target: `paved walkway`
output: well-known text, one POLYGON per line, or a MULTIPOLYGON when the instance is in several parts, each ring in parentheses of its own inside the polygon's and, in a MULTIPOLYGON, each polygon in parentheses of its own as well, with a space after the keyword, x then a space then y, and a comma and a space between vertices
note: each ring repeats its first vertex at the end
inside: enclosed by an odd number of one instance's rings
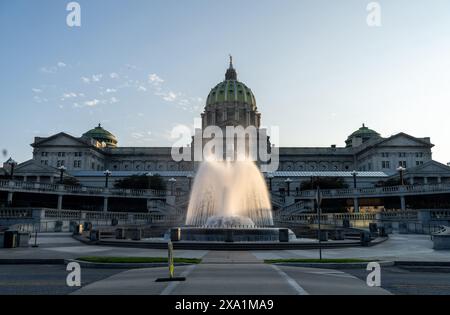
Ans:
POLYGON ((321 294, 376 294, 389 294, 389 292, 381 288, 372 288, 367 286, 365 282, 345 272, 334 270, 277 266, 265 264, 258 258, 249 252, 208 252, 201 264, 175 268, 177 275, 187 277, 185 282, 173 282, 163 283, 154 281, 160 277, 167 277, 167 268, 157 268, 130 270, 112 276, 106 279, 98 281, 78 290, 73 294, 149 294, 172 295, 277 295, 281 294, 294 295, 321 294))

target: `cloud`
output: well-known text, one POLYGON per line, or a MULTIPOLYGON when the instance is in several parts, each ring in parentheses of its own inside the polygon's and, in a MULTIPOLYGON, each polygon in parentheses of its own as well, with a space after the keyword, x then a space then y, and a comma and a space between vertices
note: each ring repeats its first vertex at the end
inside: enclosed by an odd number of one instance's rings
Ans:
POLYGON ((86 106, 93 107, 99 104, 100 102, 101 101, 97 99, 93 99, 95 100, 87 101, 84 103, 86 106))
POLYGON ((49 74, 53 74, 57 72, 57 67, 53 66, 49 67, 41 67, 40 70, 41 72, 49 74))
POLYGON ((35 93, 42 93, 42 89, 34 88, 32 88, 32 91, 35 93))
POLYGON ((81 79, 84 83, 88 84, 92 82, 99 82, 103 77, 103 75, 101 74, 95 74, 90 77, 84 77, 86 76, 81 77, 81 79))
POLYGON ((98 74, 96 75, 92 75, 92 81, 94 82, 98 82, 102 79, 103 75, 102 74, 98 74))
POLYGON ((110 73, 110 78, 113 79, 118 79, 119 78, 119 74, 118 74, 114 72, 112 73, 110 73))
POLYGON ((138 89, 138 91, 147 91, 147 88, 143 86, 139 86, 138 89))
POLYGON ((60 62, 57 63, 57 66, 61 68, 63 68, 67 66, 65 63, 60 61, 60 62))
POLYGON ((149 83, 154 85, 158 85, 164 82, 164 80, 156 74, 150 74, 148 77, 148 79, 149 83))
POLYGON ((112 88, 108 88, 104 91, 107 93, 116 93, 117 91, 117 90, 112 88))
POLYGON ((48 102, 48 99, 46 98, 41 97, 36 95, 36 96, 33 97, 33 100, 37 103, 43 103, 48 102))
POLYGON ((77 96, 77 94, 73 92, 68 92, 70 93, 64 93, 62 96, 63 99, 72 98, 76 98, 77 96))
POLYGON ((109 102, 112 104, 119 102, 119 100, 115 97, 111 97, 109 102))
POLYGON ((130 135, 135 139, 140 139, 144 137, 145 136, 141 133, 137 132, 134 132, 130 135))
POLYGON ((164 93, 162 98, 166 101, 171 102, 175 101, 177 99, 177 95, 173 92, 171 91, 167 93, 164 93))

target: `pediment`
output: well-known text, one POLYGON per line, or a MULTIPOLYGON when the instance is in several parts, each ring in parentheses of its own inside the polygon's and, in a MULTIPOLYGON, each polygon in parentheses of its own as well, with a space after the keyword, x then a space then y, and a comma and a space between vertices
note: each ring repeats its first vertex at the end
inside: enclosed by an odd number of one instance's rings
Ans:
POLYGON ((377 144, 377 146, 400 146, 421 147, 432 147, 433 145, 423 139, 414 137, 403 133, 398 134, 385 139, 377 144))
POLYGON ((18 175, 22 173, 58 173, 58 169, 49 166, 43 165, 40 164, 33 160, 29 160, 16 166, 14 170, 14 174, 18 175))
POLYGON ((87 145, 86 143, 79 139, 69 135, 65 133, 60 133, 53 136, 46 138, 39 139, 38 141, 34 143, 35 148, 36 147, 45 146, 60 146, 81 147, 86 147, 87 145))
POLYGON ((407 170, 407 173, 420 174, 437 174, 447 176, 445 175, 450 176, 450 167, 436 161, 432 160, 432 161, 427 162, 420 166, 413 168, 407 170))

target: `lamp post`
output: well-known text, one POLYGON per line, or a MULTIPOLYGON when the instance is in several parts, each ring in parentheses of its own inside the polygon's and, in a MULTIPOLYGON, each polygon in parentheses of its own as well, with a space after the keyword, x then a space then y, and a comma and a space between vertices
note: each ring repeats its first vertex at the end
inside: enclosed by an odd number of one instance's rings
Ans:
POLYGON ((290 185, 292 181, 290 178, 287 178, 285 181, 285 182, 287 185, 287 196, 290 196, 290 185))
POLYGON ((168 180, 171 184, 171 195, 174 195, 174 186, 177 180, 175 178, 171 178, 168 180))
POLYGON ((108 170, 107 169, 104 173, 105 177, 105 188, 108 188, 109 176, 111 176, 112 172, 108 170))
POLYGON ((189 191, 191 190, 192 186, 192 182, 193 176, 192 174, 188 174, 187 176, 189 183, 189 191))
POLYGON ((58 169, 60 172, 60 184, 63 184, 63 179, 64 173, 66 169, 67 168, 63 165, 61 165, 58 169))
POLYGON ((10 178, 12 181, 14 173, 14 169, 17 164, 17 162, 11 158, 6 162, 10 167, 10 178))
POLYGON ((400 179, 400 183, 402 187, 404 184, 404 171, 407 169, 401 166, 400 165, 397 169, 397 170, 399 173, 400 179))
POLYGON ((272 173, 267 173, 266 177, 268 178, 269 184, 269 192, 272 192, 272 181, 274 177, 274 174, 272 173))
POLYGON ((352 177, 353 175, 353 179, 354 189, 358 188, 357 187, 357 178, 358 172, 355 170, 354 169, 351 173, 352 177))

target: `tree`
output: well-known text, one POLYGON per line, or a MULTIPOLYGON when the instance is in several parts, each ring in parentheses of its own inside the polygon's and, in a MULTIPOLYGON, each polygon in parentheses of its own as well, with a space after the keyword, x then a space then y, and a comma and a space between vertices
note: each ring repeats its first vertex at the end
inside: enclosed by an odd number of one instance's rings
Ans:
POLYGON ((392 178, 385 181, 380 181, 374 186, 379 187, 385 187, 400 186, 401 184, 400 179, 398 178, 392 178))
POLYGON ((348 184, 345 182, 343 178, 339 177, 316 177, 312 179, 312 184, 311 181, 305 181, 301 183, 300 188, 302 190, 309 190, 313 189, 314 191, 318 186, 322 189, 343 189, 348 188, 348 184))
POLYGON ((116 181, 114 185, 115 188, 124 189, 147 189, 162 190, 166 190, 166 185, 164 181, 160 175, 146 176, 148 175, 134 175, 129 177, 116 181))
POLYGON ((68 186, 81 186, 80 182, 75 178, 73 177, 65 177, 63 180, 62 184, 68 186))

